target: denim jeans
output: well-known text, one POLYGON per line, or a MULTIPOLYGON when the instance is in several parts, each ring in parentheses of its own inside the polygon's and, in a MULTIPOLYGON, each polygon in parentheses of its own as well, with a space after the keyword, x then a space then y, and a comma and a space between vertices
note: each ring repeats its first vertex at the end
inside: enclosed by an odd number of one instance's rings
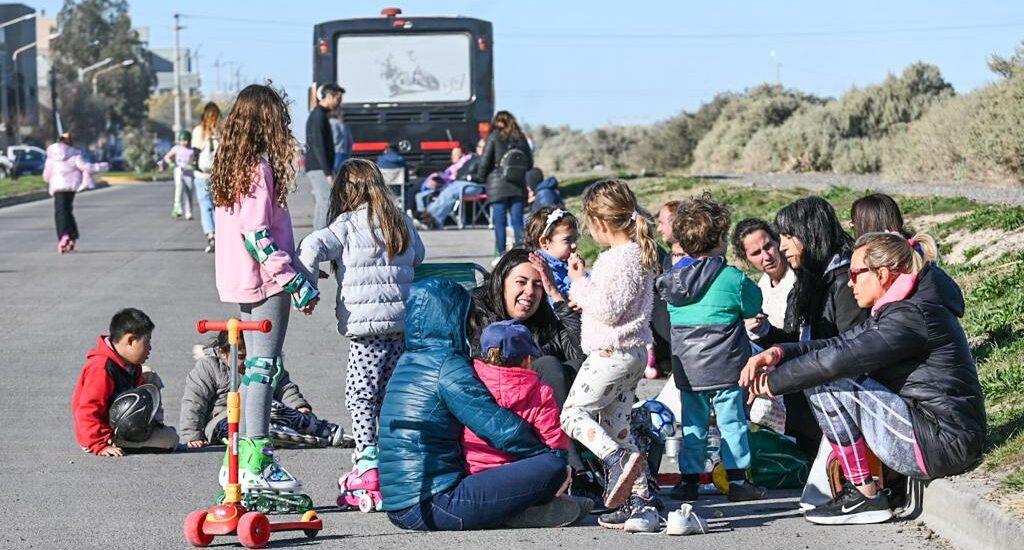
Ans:
POLYGON ((425 208, 431 215, 435 223, 435 227, 439 227, 443 226, 445 220, 461 197, 463 188, 468 195, 483 193, 485 188, 474 183, 466 181, 454 181, 443 188, 436 199, 425 208))
POLYGON ((549 451, 538 455, 462 478, 455 486, 422 501, 406 509, 388 512, 388 516, 393 524, 403 529, 426 531, 454 531, 484 529, 498 527, 514 515, 531 506, 549 502, 566 478, 566 459, 549 451))
POLYGON ((422 212, 426 211, 427 201, 438 191, 431 189, 423 191, 417 191, 415 194, 415 203, 417 212, 422 212))
POLYGON ((514 240, 514 246, 519 246, 522 242, 522 237, 525 201, 521 198, 511 198, 493 202, 490 204, 494 227, 496 247, 496 256, 502 256, 506 251, 506 228, 507 218, 513 230, 514 240))
POLYGON ((195 189, 200 213, 200 219, 204 234, 213 234, 215 231, 214 212, 215 210, 212 196, 209 191, 209 176, 196 176, 194 180, 195 189))
POLYGON ((307 172, 307 177, 310 183, 314 200, 313 227, 314 232, 327 226, 328 222, 327 218, 329 209, 331 189, 332 185, 328 174, 321 170, 313 170, 307 172))

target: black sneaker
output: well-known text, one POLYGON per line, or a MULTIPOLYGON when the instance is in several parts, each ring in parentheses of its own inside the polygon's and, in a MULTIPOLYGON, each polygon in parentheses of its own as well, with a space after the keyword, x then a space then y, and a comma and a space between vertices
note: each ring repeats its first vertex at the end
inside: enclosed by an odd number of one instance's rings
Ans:
POLYGON ((698 500, 698 490, 699 488, 697 483, 688 483, 685 481, 680 481, 671 489, 670 496, 675 500, 691 502, 698 500))
POLYGON ((642 462, 643 458, 639 452, 633 452, 620 448, 604 460, 606 471, 606 486, 604 496, 604 503, 609 509, 621 506, 625 502, 631 491, 633 483, 642 472, 643 466, 642 462))
POLYGON ((608 508, 604 506, 604 487, 595 474, 588 471, 585 471, 574 474, 573 479, 567 492, 570 496, 590 499, 593 503, 590 513, 603 513, 608 511, 608 508))
POLYGON ((599 516, 598 520, 598 524, 603 527, 611 529, 616 529, 620 530, 624 529, 625 522, 633 515, 633 508, 631 504, 632 498, 630 498, 624 505, 617 509, 608 512, 599 516))
POLYGON ((581 517, 581 509, 578 503, 568 496, 562 496, 553 499, 545 504, 532 506, 505 521, 504 526, 512 528, 549 528, 564 527, 572 524, 581 517))
POLYGON ((806 512, 804 517, 810 522, 821 525, 835 525, 868 524, 882 523, 891 519, 892 513, 889 507, 888 491, 882 490, 874 497, 865 497, 854 485, 847 483, 844 487, 843 492, 827 504, 815 508, 806 512))
POLYGON ((744 481, 741 483, 729 483, 728 501, 733 502, 740 502, 764 499, 767 495, 767 489, 753 484, 748 481, 744 481))

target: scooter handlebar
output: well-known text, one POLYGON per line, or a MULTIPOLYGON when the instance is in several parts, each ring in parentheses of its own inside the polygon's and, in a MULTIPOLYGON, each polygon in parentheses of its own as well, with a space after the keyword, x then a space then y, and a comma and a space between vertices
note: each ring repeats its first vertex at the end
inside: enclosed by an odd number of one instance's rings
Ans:
MULTIPOLYGON (((240 331, 253 331, 267 333, 271 331, 272 327, 271 321, 267 320, 261 320, 257 321, 237 321, 237 329, 240 331)), ((228 330, 228 321, 199 320, 196 325, 197 331, 202 334, 207 332, 214 331, 228 330)))

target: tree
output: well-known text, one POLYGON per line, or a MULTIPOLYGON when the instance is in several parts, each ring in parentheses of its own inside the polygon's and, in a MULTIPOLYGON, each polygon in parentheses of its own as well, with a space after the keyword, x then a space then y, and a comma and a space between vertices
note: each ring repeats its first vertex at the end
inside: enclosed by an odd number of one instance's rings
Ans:
POLYGON ((988 61, 988 65, 991 70, 1005 78, 1009 79, 1018 74, 1024 74, 1024 41, 1016 47, 1013 55, 1007 58, 1002 57, 998 55, 992 55, 988 61))
POLYGON ((147 100, 156 78, 148 63, 149 55, 131 26, 127 2, 123 0, 66 0, 58 16, 58 20, 62 33, 54 42, 54 67, 58 83, 59 103, 66 126, 84 138, 97 136, 108 122, 114 127, 140 126, 147 117, 147 100), (104 69, 126 60, 133 60, 134 64, 105 74, 98 81, 99 96, 85 100, 81 97, 92 95, 91 79, 95 72, 88 73, 83 82, 78 82, 78 70, 108 58, 113 59, 104 69), (102 114, 97 124, 96 112, 97 108, 102 114))

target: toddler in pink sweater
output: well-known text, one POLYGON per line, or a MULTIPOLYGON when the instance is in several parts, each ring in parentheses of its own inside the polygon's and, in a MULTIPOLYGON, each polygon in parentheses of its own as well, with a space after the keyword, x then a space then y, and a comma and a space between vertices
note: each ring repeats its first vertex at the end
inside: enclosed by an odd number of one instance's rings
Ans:
MULTIPOLYGON (((530 368, 533 357, 541 355, 528 328, 517 320, 506 320, 490 324, 483 331, 480 338, 480 348, 484 357, 474 359, 473 367, 477 375, 493 396, 499 405, 512 411, 534 427, 541 442, 551 448, 566 450, 570 441, 559 425, 559 410, 551 387, 541 381, 538 374, 530 368)), ((492 447, 466 427, 463 438, 463 447, 469 472, 473 474, 516 461, 514 457, 492 447)))
POLYGON ((582 349, 588 356, 577 374, 561 412, 561 425, 567 434, 581 443, 604 461, 607 478, 604 502, 609 509, 622 508, 598 518, 601 525, 633 532, 652 532, 659 529, 659 517, 653 506, 646 479, 642 475, 646 462, 630 436, 629 423, 637 385, 647 366, 647 347, 653 340, 650 327, 654 274, 658 266, 657 246, 654 240, 652 223, 640 212, 634 195, 624 181, 612 179, 600 181, 588 188, 583 197, 583 217, 595 243, 608 249, 599 255, 588 277, 584 274, 583 263, 575 253, 569 259, 569 277, 572 281, 569 297, 582 309, 582 349))

